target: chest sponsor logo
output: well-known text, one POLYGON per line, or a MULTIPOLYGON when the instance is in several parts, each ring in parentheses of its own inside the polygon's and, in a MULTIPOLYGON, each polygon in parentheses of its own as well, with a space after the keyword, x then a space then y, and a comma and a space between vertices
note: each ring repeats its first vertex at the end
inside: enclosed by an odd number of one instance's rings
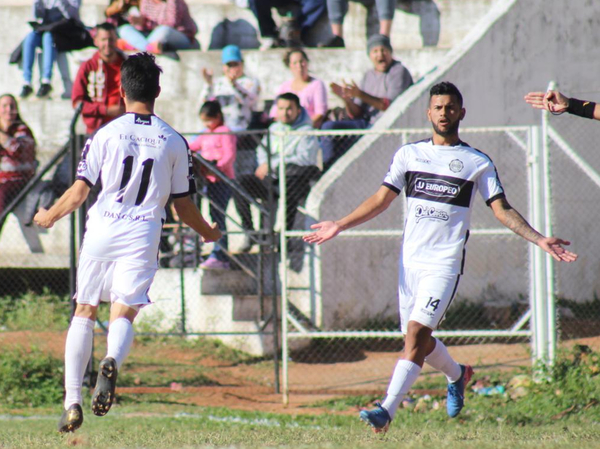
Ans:
POLYGON ((420 163, 429 164, 431 163, 431 160, 422 158, 417 158, 419 157, 415 158, 416 161, 420 163))
POLYGON ((455 159, 450 162, 449 167, 450 170, 455 173, 458 173, 463 170, 464 166, 464 163, 458 159, 455 159))
POLYGON ((447 198, 457 198, 460 193, 460 186, 456 184, 440 179, 435 179, 417 178, 415 184, 415 191, 430 196, 440 198, 444 197, 447 198))
POLYGON ((434 208, 436 207, 431 207, 423 205, 417 205, 415 209, 415 220, 418 224, 422 219, 436 220, 441 221, 449 221, 449 214, 445 211, 434 208))

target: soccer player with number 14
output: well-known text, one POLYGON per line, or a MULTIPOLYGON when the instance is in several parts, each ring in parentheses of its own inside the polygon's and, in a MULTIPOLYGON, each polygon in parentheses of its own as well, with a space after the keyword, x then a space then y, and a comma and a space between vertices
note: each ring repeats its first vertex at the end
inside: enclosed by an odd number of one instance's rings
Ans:
POLYGON ((373 410, 360 411, 360 418, 378 432, 386 431, 404 397, 418 377, 425 362, 445 374, 448 380, 447 414, 455 418, 464 406, 464 392, 473 372, 470 366, 461 365, 454 361, 441 341, 432 336, 432 332, 438 327, 456 293, 464 262, 465 247, 468 239, 471 210, 476 190, 480 194, 500 222, 515 233, 548 253, 557 261, 572 262, 578 257, 562 247, 570 243, 554 237, 545 237, 531 227, 527 222, 508 202, 494 166, 489 157, 460 140, 458 132, 460 122, 465 116, 462 95, 453 83, 443 82, 431 87, 427 116, 433 127, 433 138, 402 146, 396 153, 381 187, 378 191, 347 216, 337 221, 326 221, 310 226, 317 231, 304 237, 306 242, 321 244, 333 238, 344 230, 368 221, 386 210, 404 188, 407 199, 407 208, 400 261, 399 292, 401 330, 405 335, 404 355, 398 362, 391 378, 385 400, 373 410))
POLYGON ((100 362, 95 390, 92 399, 92 412, 103 417, 113 405, 118 371, 129 352, 134 336, 132 324, 140 308, 150 303, 148 293, 157 269, 158 248, 167 201, 171 198, 179 217, 208 242, 216 241, 222 236, 216 224, 209 225, 203 218, 190 196, 195 192, 190 151, 184 138, 154 114, 154 103, 160 92, 159 78, 162 71, 149 53, 139 53, 124 61, 121 70, 121 95, 125 100, 126 114, 102 127, 85 145, 77 172, 77 180, 49 210, 40 209, 34 218, 36 225, 49 228, 57 221, 77 209, 86 199, 92 186, 101 179, 103 188, 89 212, 78 266, 76 308, 67 336, 65 348, 65 391, 64 411, 58 425, 59 432, 73 432, 83 423, 82 400, 82 385, 85 369, 91 356, 93 331, 100 301, 111 302, 110 319, 106 357, 100 362))

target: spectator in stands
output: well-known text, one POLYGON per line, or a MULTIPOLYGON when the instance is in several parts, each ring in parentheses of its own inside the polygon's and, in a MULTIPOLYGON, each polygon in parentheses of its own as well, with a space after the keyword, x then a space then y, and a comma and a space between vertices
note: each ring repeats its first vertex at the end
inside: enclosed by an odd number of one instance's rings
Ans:
MULTIPOLYGON (((285 139, 282 146, 281 138, 273 138, 268 143, 269 135, 266 135, 258 149, 257 159, 259 165, 254 174, 240 176, 237 181, 253 197, 267 200, 269 188, 277 189, 280 163, 283 154, 286 170, 287 201, 286 220, 286 229, 293 229, 297 207, 308 194, 310 189, 310 183, 321 174, 317 166, 317 155, 319 148, 317 138, 313 136, 292 136, 285 139), (270 154, 266 153, 269 148, 270 154), (270 158, 270 168, 268 163, 270 158)), ((297 95, 288 92, 278 96, 276 100, 276 121, 270 125, 269 131, 313 131, 311 119, 305 109, 301 107, 300 100, 297 95)), ((248 232, 254 229, 249 204, 244 198, 234 193, 237 211, 240 215, 244 230, 248 232)), ((253 245, 248 233, 241 251, 246 252, 250 250, 253 245)))
POLYGON ((226 126, 233 131, 239 131, 246 130, 250 123, 254 109, 255 111, 260 91, 259 81, 244 74, 244 64, 240 48, 234 45, 228 45, 222 49, 222 60, 224 76, 214 79, 212 70, 204 68, 202 74, 206 83, 201 95, 202 101, 216 100, 220 103, 226 126))
MULTIPOLYGON (((220 105, 217 101, 206 101, 200 109, 200 118, 206 128, 203 134, 199 135, 190 145, 190 149, 195 152, 199 152, 201 157, 208 161, 213 163, 215 167, 230 179, 234 179, 234 164, 236 157, 236 137, 225 124, 220 105)), ((210 214, 212 221, 216 223, 223 232, 221 239, 216 242, 210 256, 199 266, 204 269, 229 269, 229 263, 226 251, 228 247, 228 239, 226 231, 225 212, 231 196, 231 189, 223 180, 201 166, 201 174, 205 180, 205 194, 211 202, 210 207, 210 214)))
MULTIPOLYGON (((319 129, 325 117, 327 110, 327 92, 324 83, 320 80, 309 75, 309 59, 305 52, 299 48, 293 48, 286 53, 283 60, 284 64, 292 71, 293 78, 280 85, 276 93, 276 96, 286 92, 291 92, 297 95, 300 99, 300 104, 307 112, 311 119, 314 128, 319 129)), ((275 103, 271 110, 270 116, 275 118, 277 109, 275 103)))
POLYGON ((131 0, 117 0, 110 5, 106 12, 107 15, 126 14, 128 23, 124 22, 119 27, 117 34, 129 44, 122 49, 145 51, 178 59, 176 50, 197 49, 201 48, 195 37, 198 31, 198 27, 190 15, 188 7, 184 0, 139 0, 139 10, 131 0))
POLYGON ((34 30, 28 34, 22 44, 23 87, 20 94, 20 98, 27 98, 33 93, 32 80, 32 71, 37 48, 41 46, 42 52, 40 72, 41 84, 36 94, 37 98, 46 98, 52 90, 51 84, 53 65, 57 57, 57 51, 52 31, 41 31, 37 29, 43 27, 47 28, 51 24, 59 22, 65 19, 75 19, 79 21, 80 0, 35 0, 33 6, 35 21, 31 23, 34 30))
MULTIPOLYGON (((129 16, 135 17, 139 17, 140 13, 140 0, 112 0, 105 11, 106 21, 114 25, 117 29, 117 33, 121 38, 121 29, 123 29, 126 34, 128 28, 127 25, 132 26, 129 20, 129 16)), ((135 47, 127 43, 127 41, 123 39, 119 39, 117 45, 122 50, 135 50, 135 47)))
POLYGON ((326 9, 326 4, 325 0, 249 0, 249 6, 256 17, 258 22, 262 41, 260 49, 265 50, 276 47, 283 46, 296 46, 301 45, 301 40, 312 26, 317 22, 326 9), (288 8, 290 7, 299 9, 295 17, 290 17, 290 23, 286 24, 290 29, 286 32, 286 36, 281 36, 272 16, 272 8, 288 8))
POLYGON ((81 65, 75 80, 72 96, 73 108, 83 102, 82 115, 87 134, 92 134, 101 126, 124 113, 125 109, 124 103, 120 93, 120 79, 121 65, 125 58, 117 49, 117 36, 115 26, 109 23, 104 23, 97 26, 94 41, 98 51, 88 60, 81 65))
MULTIPOLYGON (((34 175, 36 166, 35 153, 36 143, 30 128, 21 120, 16 99, 10 94, 0 95, 0 215, 5 209, 16 197, 21 190, 34 175)), ((0 224, 0 231, 4 222, 4 220, 0 224)))
MULTIPOLYGON (((391 46, 389 38, 383 35, 373 35, 368 39, 367 48, 373 67, 365 73, 359 87, 354 83, 339 85, 332 82, 331 87, 334 94, 341 98, 344 102, 347 119, 325 122, 321 128, 325 130, 367 129, 372 126, 376 121, 390 105, 392 101, 413 84, 412 76, 402 63, 393 59, 391 46)), ((339 138, 323 137, 321 141, 323 152, 324 169, 328 168, 355 142, 357 138, 339 138)))
MULTIPOLYGON (((333 38, 323 46, 332 48, 336 47, 341 48, 345 47, 345 43, 343 37, 343 21, 348 9, 348 0, 327 0, 327 9, 333 35, 333 38)), ((389 37, 391 36, 391 31, 396 5, 396 0, 376 0, 376 5, 379 21, 379 34, 389 37)))

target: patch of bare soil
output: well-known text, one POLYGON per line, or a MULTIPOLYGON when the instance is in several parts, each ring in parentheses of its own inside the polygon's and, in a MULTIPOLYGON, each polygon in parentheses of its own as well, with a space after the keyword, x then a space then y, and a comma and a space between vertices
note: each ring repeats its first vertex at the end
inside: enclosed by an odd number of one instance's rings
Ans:
MULTIPOLYGON (((287 405, 282 395, 275 392, 274 367, 268 363, 232 365, 226 362, 200 357, 192 350, 166 346, 153 350, 156 358, 164 360, 162 370, 169 370, 169 365, 185 365, 202 364, 210 368, 210 375, 217 385, 199 386, 184 386, 174 383, 169 387, 147 387, 141 386, 117 388, 117 393, 130 395, 159 394, 171 394, 170 399, 185 404, 295 414, 315 414, 326 413, 327 409, 311 406, 317 402, 338 396, 354 394, 383 394, 398 357, 398 352, 387 352, 365 351, 359 360, 334 363, 305 363, 290 361, 288 383, 290 392, 287 405)), ((531 364, 530 346, 525 343, 502 344, 492 343, 449 347, 450 354, 460 363, 471 364, 477 373, 482 374, 488 370, 510 369, 531 364)), ((59 358, 63 357, 65 333, 49 332, 0 332, 0 351, 16 346, 27 348, 36 347, 59 358)), ((600 336, 562 341, 561 346, 570 347, 576 344, 585 345, 596 351, 600 351, 600 336)), ((425 365, 423 376, 439 375, 425 365)), ((130 373, 141 372, 149 368, 132 366, 130 373)), ((142 346, 132 348, 132 352, 148 350, 142 346)), ((283 386, 283 377, 280 381, 283 386)))

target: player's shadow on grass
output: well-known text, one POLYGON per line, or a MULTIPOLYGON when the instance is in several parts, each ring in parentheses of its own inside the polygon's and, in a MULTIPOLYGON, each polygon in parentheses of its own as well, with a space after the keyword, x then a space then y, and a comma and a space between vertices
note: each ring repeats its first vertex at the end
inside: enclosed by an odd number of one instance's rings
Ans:
POLYGON ((319 364, 350 363, 365 360, 367 357, 367 352, 400 352, 403 347, 403 341, 395 339, 314 339, 305 347, 299 350, 292 351, 291 357, 293 361, 298 363, 319 364))

